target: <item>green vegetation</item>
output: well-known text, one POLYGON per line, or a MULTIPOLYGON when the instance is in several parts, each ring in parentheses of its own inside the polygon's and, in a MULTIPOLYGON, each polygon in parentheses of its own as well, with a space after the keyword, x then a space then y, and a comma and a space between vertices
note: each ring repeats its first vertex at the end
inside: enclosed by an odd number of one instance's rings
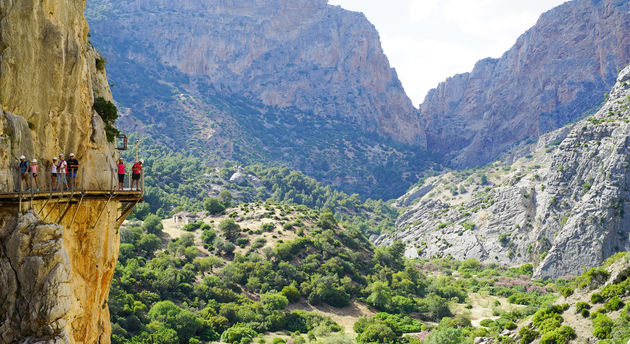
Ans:
POLYGON ((95 58, 95 65, 97 69, 97 70, 102 71, 106 70, 105 69, 106 62, 106 58, 101 56, 99 56, 95 58))
POLYGON ((108 142, 113 142, 120 133, 115 127, 115 122, 118 117, 117 109, 115 105, 110 101, 106 100, 102 97, 97 97, 93 105, 94 110, 99 114, 105 125, 105 130, 108 142))

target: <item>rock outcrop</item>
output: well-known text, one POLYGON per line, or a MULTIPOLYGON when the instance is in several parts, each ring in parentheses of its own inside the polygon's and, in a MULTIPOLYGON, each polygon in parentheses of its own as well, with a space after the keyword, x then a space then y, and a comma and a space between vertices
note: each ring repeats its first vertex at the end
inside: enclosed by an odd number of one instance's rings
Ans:
POLYGON ((535 25, 520 37, 512 48, 497 59, 488 58, 478 62, 472 72, 453 76, 428 93, 420 108, 430 150, 446 155, 449 162, 455 167, 479 166, 491 161, 514 143, 527 138, 534 138, 582 117, 587 111, 591 111, 601 103, 604 95, 614 83, 618 71, 630 61, 630 2, 622 0, 573 0, 544 13, 535 25))
MULTIPOLYGON (((106 139, 101 118, 93 109, 94 97, 99 96, 112 100, 104 70, 97 67, 98 54, 88 41, 88 26, 84 16, 85 0, 2 0, 0 4, 0 193, 13 192, 17 186, 14 165, 20 155, 39 159, 41 188, 48 190, 50 170, 46 163, 60 153, 74 152, 84 168, 79 175, 86 189, 109 189, 114 156, 113 146, 106 139)), ((110 326, 107 302, 109 287, 118 253, 118 233, 115 225, 118 214, 118 203, 92 200, 78 204, 63 202, 33 202, 33 210, 21 215, 17 205, 3 202, 0 208, 0 343, 108 343, 110 339, 110 326)))
POLYGON ((399 201, 401 205, 413 203, 398 219, 396 233, 373 239, 377 244, 388 244, 395 240, 402 240, 408 244, 407 255, 413 257, 453 256, 458 259, 476 258, 482 261, 514 265, 532 262, 536 264, 535 277, 555 277, 581 274, 584 268, 596 267, 605 259, 616 252, 630 250, 630 123, 630 65, 620 73, 616 84, 602 108, 592 117, 545 135, 536 143, 529 145, 530 152, 510 166, 496 163, 482 169, 454 172, 430 178, 399 201), (420 192, 428 187, 432 189, 428 194, 420 192))

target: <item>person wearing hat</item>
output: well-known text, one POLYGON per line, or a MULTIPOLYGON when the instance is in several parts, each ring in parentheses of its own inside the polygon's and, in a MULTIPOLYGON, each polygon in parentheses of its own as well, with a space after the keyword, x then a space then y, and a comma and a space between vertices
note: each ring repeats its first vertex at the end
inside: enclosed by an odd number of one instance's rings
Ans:
POLYGON ((144 161, 145 160, 141 159, 139 161, 135 163, 132 167, 132 182, 131 189, 133 190, 135 183, 136 190, 139 190, 139 182, 141 174, 142 166, 144 161))
POLYGON ((33 187, 35 187, 35 191, 39 192, 38 173, 38 164, 37 159, 33 158, 31 162, 30 169, 34 183, 33 187))
POLYGON ((68 175, 67 173, 69 184, 72 189, 76 189, 76 181, 77 173, 79 166, 79 162, 75 157, 74 153, 70 153, 69 155, 69 159, 67 160, 68 170, 68 175))
POLYGON ((67 168, 67 163, 64 159, 64 155, 59 153, 59 157, 57 167, 57 184, 58 188, 62 191, 64 190, 64 184, 66 189, 68 186, 66 178, 67 168))
POLYGON ((52 158, 52 162, 50 166, 51 170, 51 187, 53 191, 56 191, 57 190, 56 186, 57 182, 57 169, 58 161, 56 156, 53 156, 52 158))
POLYGON ((30 167, 29 163, 24 155, 22 155, 21 157, 20 155, 20 160, 19 164, 14 167, 19 170, 21 182, 25 182, 27 188, 26 192, 30 190, 30 185, 28 175, 29 175, 30 167))

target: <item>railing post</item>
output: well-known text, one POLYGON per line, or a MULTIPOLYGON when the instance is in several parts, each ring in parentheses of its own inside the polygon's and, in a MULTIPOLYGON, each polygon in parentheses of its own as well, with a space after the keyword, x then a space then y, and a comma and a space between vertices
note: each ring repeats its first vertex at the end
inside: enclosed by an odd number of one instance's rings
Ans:
POLYGON ((34 189, 33 181, 32 170, 29 174, 28 172, 28 177, 30 181, 30 193, 29 208, 32 209, 33 209, 33 205, 34 189))
POLYGON ((17 172, 18 174, 18 188, 19 206, 19 213, 22 214, 22 184, 21 171, 18 166, 17 172))

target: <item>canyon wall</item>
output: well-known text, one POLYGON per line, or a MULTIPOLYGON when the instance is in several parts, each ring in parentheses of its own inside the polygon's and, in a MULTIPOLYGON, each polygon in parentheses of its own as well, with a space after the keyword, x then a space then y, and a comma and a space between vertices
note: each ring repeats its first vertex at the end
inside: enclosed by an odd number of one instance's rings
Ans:
POLYGON ((420 107, 423 124, 426 128, 428 149, 445 155, 447 162, 455 167, 469 167, 482 165, 491 161, 516 142, 529 138, 534 139, 541 135, 578 119, 590 112, 594 112, 604 99, 604 95, 614 84, 618 71, 630 63, 630 2, 623 0, 573 0, 544 13, 533 27, 519 37, 513 47, 497 59, 490 58, 479 61, 471 72, 453 76, 428 93, 420 107))
MULTIPOLYGON (((17 187, 17 174, 14 165, 20 155, 39 160, 41 188, 48 191, 49 160, 60 153, 75 153, 83 168, 79 177, 86 189, 109 189, 115 149, 106 139, 102 120, 92 107, 96 96, 112 99, 104 69, 97 68, 96 60, 99 56, 88 40, 88 26, 84 16, 85 0, 3 0, 0 4, 0 193, 14 192, 17 187)), ((118 233, 115 225, 119 203, 91 200, 82 202, 81 206, 52 200, 44 206, 44 202, 34 202, 32 211, 20 213, 16 204, 2 203, 0 211, 0 342, 108 343, 110 335, 109 315, 106 301, 118 251, 118 233), (94 222, 102 210, 98 224, 94 222)))

